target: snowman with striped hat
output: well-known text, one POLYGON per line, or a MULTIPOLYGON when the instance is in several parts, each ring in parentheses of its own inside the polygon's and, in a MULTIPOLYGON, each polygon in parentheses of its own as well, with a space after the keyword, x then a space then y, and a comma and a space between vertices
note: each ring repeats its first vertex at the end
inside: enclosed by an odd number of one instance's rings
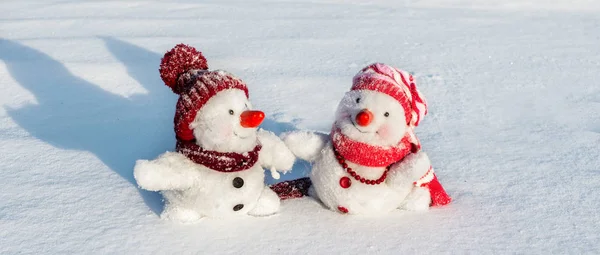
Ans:
POLYGON ((164 153, 154 160, 138 160, 134 168, 134 177, 141 188, 152 191, 160 191, 165 201, 165 207, 161 215, 162 218, 188 223, 207 217, 264 216, 273 214, 279 211, 280 200, 277 194, 264 184, 264 168, 272 170, 272 174, 277 175, 275 170, 284 172, 291 169, 295 157, 279 137, 272 133, 258 128, 264 118, 264 112, 252 110, 247 85, 236 77, 224 71, 209 71, 204 55, 192 47, 180 43, 164 55, 160 67, 161 79, 179 96, 174 117, 174 127, 176 138, 176 151, 164 153))
POLYGON ((335 120, 330 135, 305 131, 298 131, 286 134, 284 140, 286 144, 296 156, 312 163, 310 178, 312 182, 311 196, 316 196, 328 208, 341 213, 358 214, 380 214, 399 209, 418 211, 428 210, 430 206, 438 206, 448 204, 451 200, 437 179, 427 155, 422 150, 414 130, 427 112, 427 105, 425 99, 417 89, 412 74, 381 63, 375 63, 364 68, 354 77, 352 89, 345 94, 338 107, 335 120))

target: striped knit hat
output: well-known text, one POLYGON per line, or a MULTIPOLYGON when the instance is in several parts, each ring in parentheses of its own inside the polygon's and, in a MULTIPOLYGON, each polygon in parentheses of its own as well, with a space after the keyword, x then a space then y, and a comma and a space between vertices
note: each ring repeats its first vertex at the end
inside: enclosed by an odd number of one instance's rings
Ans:
POLYGON ((222 71, 208 71, 207 61, 201 52, 190 46, 183 44, 179 44, 165 54, 161 61, 159 72, 163 81, 169 87, 180 96, 176 106, 176 111, 174 119, 174 129, 178 140, 189 141, 195 138, 193 132, 190 128, 190 124, 195 119, 196 114, 207 101, 219 92, 228 89, 241 89, 248 98, 248 90, 245 84, 241 80, 226 72, 222 71))
POLYGON ((381 63, 374 63, 364 68, 354 76, 352 90, 371 90, 387 94, 397 100, 403 107, 405 111, 406 121, 408 125, 413 127, 417 126, 427 112, 427 104, 424 97, 417 89, 413 76, 407 72, 381 63))
POLYGON ((420 145, 413 131, 414 127, 418 126, 423 117, 427 114, 427 104, 425 99, 422 94, 418 91, 413 76, 407 72, 381 63, 374 63, 364 68, 355 75, 353 79, 353 85, 351 90, 370 90, 380 92, 389 95, 398 101, 402 106, 405 112, 406 122, 410 128, 409 133, 411 142, 420 148, 420 145))

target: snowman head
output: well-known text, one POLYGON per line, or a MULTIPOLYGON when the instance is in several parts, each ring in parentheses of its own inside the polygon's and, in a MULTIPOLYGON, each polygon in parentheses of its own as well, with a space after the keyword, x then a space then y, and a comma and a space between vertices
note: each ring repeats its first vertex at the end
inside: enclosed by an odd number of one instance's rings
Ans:
POLYGON ((197 111, 196 116, 190 124, 192 130, 197 144, 205 149, 223 152, 235 152, 242 153, 252 150, 257 143, 257 128, 264 118, 264 112, 252 110, 252 106, 245 94, 242 90, 236 89, 228 89, 218 93, 210 99, 201 109, 197 111))
POLYGON ((170 51, 166 53, 161 62, 160 73, 163 80, 175 93, 180 95, 176 108, 174 122, 177 139, 181 141, 193 141, 204 149, 222 152, 233 152, 242 153, 252 150, 257 144, 256 130, 264 118, 264 113, 260 111, 253 111, 248 98, 248 90, 245 84, 239 79, 224 71, 208 71, 206 61, 200 52, 189 46, 181 44, 176 46, 170 51))
POLYGON ((405 120, 405 112, 401 105, 388 95, 377 92, 365 90, 354 90, 346 93, 339 105, 336 115, 336 125, 343 134, 354 140, 374 145, 385 146, 397 145, 406 133, 408 126, 405 120))
POLYGON ((419 123, 427 111, 425 100, 417 89, 412 75, 406 72, 384 64, 376 63, 363 68, 354 78, 351 90, 345 94, 337 109, 335 127, 339 129, 341 133, 353 140, 379 146, 394 146, 400 143, 401 139, 408 135, 412 143, 418 146, 418 142, 414 136, 413 130, 419 123))

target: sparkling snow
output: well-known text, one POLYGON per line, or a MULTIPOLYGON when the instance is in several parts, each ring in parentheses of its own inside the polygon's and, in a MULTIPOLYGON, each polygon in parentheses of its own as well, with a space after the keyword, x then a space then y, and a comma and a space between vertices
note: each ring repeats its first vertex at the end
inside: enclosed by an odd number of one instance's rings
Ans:
MULTIPOLYGON (((0 4, 0 184, 0 254, 31 253, 104 253, 299 254, 386 253, 600 253, 600 69, 600 5, 597 1, 503 0, 344 1, 336 0, 294 1, 159 1, 10 1, 0 4), (176 96, 160 81, 158 66, 161 55, 180 41, 192 45, 204 53, 211 69, 225 69, 248 83, 254 107, 268 114, 262 127, 277 133, 301 128, 329 132, 337 103, 350 86, 352 76, 366 64, 378 61, 412 72, 429 104, 429 114, 416 131, 453 203, 449 206, 424 213, 399 212, 383 217, 344 216, 327 210, 311 199, 283 201, 281 214, 265 218, 245 218, 229 221, 206 219, 194 225, 177 224, 157 218, 162 206, 159 194, 136 189, 132 171, 136 159, 153 158, 175 146, 172 125, 176 96)), ((299 161, 292 172, 281 176, 282 181, 305 176, 308 165, 299 161)))

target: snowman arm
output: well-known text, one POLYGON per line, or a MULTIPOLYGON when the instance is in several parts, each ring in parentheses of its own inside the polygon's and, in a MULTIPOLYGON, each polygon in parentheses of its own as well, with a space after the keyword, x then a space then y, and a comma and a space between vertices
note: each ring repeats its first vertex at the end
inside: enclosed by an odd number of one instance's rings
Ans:
POLYGON ((426 175, 431 168, 431 163, 426 153, 421 151, 409 154, 403 160, 392 165, 388 174, 388 182, 391 186, 402 187, 414 187, 414 183, 420 180, 424 176, 426 175))
POLYGON ((261 129, 258 132, 258 139, 262 146, 262 148, 259 154, 259 162, 263 168, 271 169, 275 169, 284 172, 291 170, 295 160, 295 156, 288 148, 280 138, 272 132, 261 129))
POLYGON ((134 170, 134 177, 139 186, 144 189, 152 191, 169 190, 181 190, 189 188, 193 186, 195 182, 200 176, 200 172, 196 170, 195 163, 190 160, 182 154, 174 152, 166 152, 154 160, 138 160, 135 165, 134 170))
POLYGON ((329 140, 329 135, 321 133, 316 132, 304 131, 295 131, 283 135, 283 139, 285 143, 292 152, 299 158, 309 162, 314 162, 317 158, 320 152, 327 144, 329 140))

